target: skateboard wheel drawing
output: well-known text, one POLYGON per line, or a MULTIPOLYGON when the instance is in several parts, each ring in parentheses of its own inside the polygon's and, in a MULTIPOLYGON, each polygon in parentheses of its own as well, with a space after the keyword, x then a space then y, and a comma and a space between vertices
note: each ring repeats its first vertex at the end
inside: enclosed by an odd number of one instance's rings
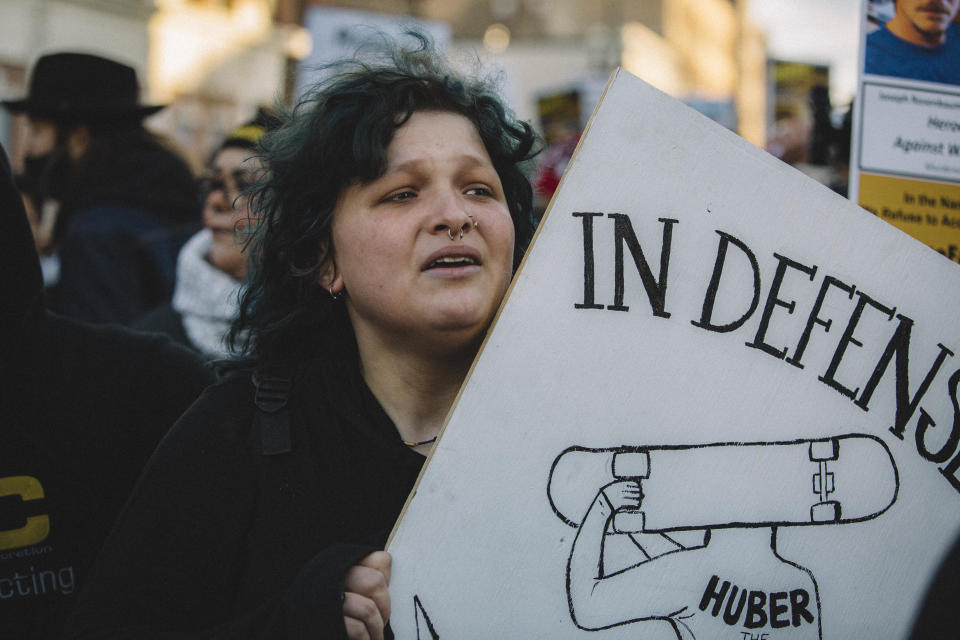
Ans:
POLYGON ((650 473, 650 455, 646 452, 621 452, 613 454, 612 470, 614 478, 621 479, 648 478, 650 473))
POLYGON ((828 461, 837 460, 839 456, 839 442, 836 438, 823 441, 814 441, 810 443, 810 461, 828 461))
POLYGON ((816 523, 821 523, 838 522, 841 518, 841 512, 840 503, 836 501, 826 501, 811 506, 811 522, 816 523))

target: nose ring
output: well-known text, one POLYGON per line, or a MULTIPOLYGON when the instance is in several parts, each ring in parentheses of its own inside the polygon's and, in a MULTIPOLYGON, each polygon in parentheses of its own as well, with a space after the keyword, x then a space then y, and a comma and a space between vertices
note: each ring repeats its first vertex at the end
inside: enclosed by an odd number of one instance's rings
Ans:
MULTIPOLYGON (((464 212, 464 214, 468 217, 469 221, 460 226, 459 233, 459 239, 463 240, 465 229, 470 229, 470 224, 474 228, 479 228, 479 224, 472 213, 464 212)), ((448 225, 446 229, 448 236, 451 241, 455 241, 457 239, 452 229, 448 225)))

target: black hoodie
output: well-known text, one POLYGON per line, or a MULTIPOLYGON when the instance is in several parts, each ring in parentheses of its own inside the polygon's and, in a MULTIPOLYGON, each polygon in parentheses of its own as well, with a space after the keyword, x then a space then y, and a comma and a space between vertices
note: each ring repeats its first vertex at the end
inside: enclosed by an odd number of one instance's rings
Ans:
POLYGON ((0 638, 55 638, 85 577, 85 573, 152 450, 169 427, 214 376, 198 356, 159 337, 134 332, 118 327, 90 325, 53 314, 45 308, 40 267, 20 195, 15 187, 5 152, 0 146, 0 284, 0 638))
POLYGON ((128 325, 148 311, 170 299, 174 286, 177 254, 184 242, 201 227, 201 202, 196 182, 186 164, 176 155, 143 133, 123 138, 122 151, 102 148, 89 152, 71 172, 58 217, 58 226, 62 224, 62 236, 59 240, 60 276, 55 309, 64 315, 93 322, 115 322, 128 325))

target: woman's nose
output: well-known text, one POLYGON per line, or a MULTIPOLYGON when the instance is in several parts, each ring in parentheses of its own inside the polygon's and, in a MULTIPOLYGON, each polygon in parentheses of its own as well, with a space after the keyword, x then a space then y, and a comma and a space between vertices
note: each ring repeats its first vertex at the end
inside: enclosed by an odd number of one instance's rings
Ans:
POLYGON ((471 221, 470 215, 465 212, 460 212, 460 214, 452 216, 449 221, 439 224, 434 227, 434 232, 445 232, 451 241, 459 239, 463 239, 464 235, 476 226, 471 221))
POLYGON ((214 189, 208 193, 206 203, 207 207, 211 208, 219 212, 230 210, 232 207, 229 201, 229 197, 225 189, 214 189))
POLYGON ((432 230, 436 233, 445 233, 451 241, 461 239, 475 226, 473 214, 466 211, 463 202, 458 198, 450 196, 437 203, 437 217, 432 230))

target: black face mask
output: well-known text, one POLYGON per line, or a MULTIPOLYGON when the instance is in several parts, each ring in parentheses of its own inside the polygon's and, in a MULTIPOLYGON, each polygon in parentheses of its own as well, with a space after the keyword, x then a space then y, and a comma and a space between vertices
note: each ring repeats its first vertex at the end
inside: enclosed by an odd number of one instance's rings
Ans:
POLYGON ((40 185, 47 166, 50 162, 52 154, 49 152, 44 155, 23 157, 23 171, 16 177, 18 188, 35 199, 39 196, 40 185))
POLYGON ((23 161, 23 172, 17 178, 17 182, 20 189, 29 195, 38 203, 47 199, 63 200, 64 196, 70 191, 71 173, 71 164, 67 154, 60 149, 56 148, 44 154, 25 157, 23 161))

